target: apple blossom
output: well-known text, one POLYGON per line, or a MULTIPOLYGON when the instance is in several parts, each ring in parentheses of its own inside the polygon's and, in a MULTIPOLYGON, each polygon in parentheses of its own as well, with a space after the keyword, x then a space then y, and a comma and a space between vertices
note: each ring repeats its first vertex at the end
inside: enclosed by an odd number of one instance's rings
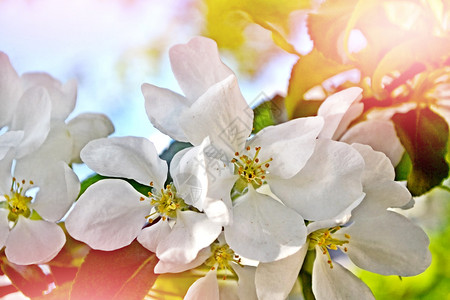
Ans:
POLYGON ((388 118, 377 115, 372 116, 369 113, 368 118, 349 127, 350 123, 362 114, 364 104, 360 103, 362 89, 357 87, 352 87, 336 93, 328 97, 321 105, 318 110, 318 115, 324 117, 325 121, 324 127, 319 136, 322 138, 330 138, 348 143, 359 143, 369 145, 375 150, 385 153, 390 159, 394 166, 398 164, 404 152, 404 148, 398 138, 393 124, 388 118))
POLYGON ((204 275, 192 284, 185 295, 184 299, 222 299, 223 296, 226 299, 232 298, 239 299, 257 299, 255 287, 255 267, 250 265, 245 265, 241 262, 241 258, 230 247, 226 242, 222 233, 211 245, 200 250, 196 258, 192 261, 186 264, 174 263, 170 261, 160 260, 155 268, 155 273, 175 273, 182 272, 187 270, 204 275))
POLYGON ((263 295, 272 289, 279 292, 278 296, 271 299, 282 299, 292 287, 292 283, 301 267, 307 249, 315 251, 315 258, 312 271, 313 289, 314 294, 317 299, 339 299, 346 298, 356 295, 363 299, 373 299, 373 295, 368 287, 348 270, 338 263, 333 261, 334 251, 339 250, 348 255, 349 259, 357 266, 370 271, 384 275, 414 276, 422 272, 430 265, 431 257, 428 248, 429 241, 427 235, 420 228, 405 217, 387 209, 406 205, 411 199, 411 194, 403 185, 394 181, 395 172, 388 158, 382 152, 377 152, 365 145, 353 144, 352 146, 361 154, 365 162, 365 168, 361 178, 365 195, 363 201, 352 210, 350 215, 339 220, 337 218, 309 223, 307 227, 308 233, 308 240, 301 250, 281 260, 270 263, 264 263, 259 265, 256 272, 256 285, 258 296, 263 295), (270 280, 277 274, 284 279, 285 284, 275 288, 270 280))
POLYGON ((5 247, 5 253, 8 260, 13 263, 21 265, 37 264, 47 262, 54 258, 66 242, 64 231, 55 223, 64 216, 79 193, 80 186, 77 176, 64 162, 48 160, 40 156, 35 152, 28 155, 23 159, 14 160, 14 151, 11 150, 0 163, 2 178, 0 185, 0 213, 1 217, 0 224, 0 245, 5 247))
POLYGON ((215 240, 221 231, 222 224, 209 219, 205 208, 210 202, 205 200, 207 184, 201 163, 203 154, 203 147, 208 143, 208 139, 201 145, 177 154, 172 161, 171 172, 174 182, 165 186, 167 174, 167 164, 159 158, 153 144, 145 138, 131 137, 100 139, 88 143, 81 153, 82 160, 92 169, 102 175, 132 179, 154 189, 146 195, 141 194, 125 181, 120 179, 106 179, 93 184, 80 198, 66 220, 66 226, 69 233, 75 238, 85 242, 94 249, 107 250, 118 249, 131 243, 136 237, 143 246, 156 253, 159 258, 185 263, 192 261, 200 250, 215 240), (148 220, 149 226, 145 226, 148 220))

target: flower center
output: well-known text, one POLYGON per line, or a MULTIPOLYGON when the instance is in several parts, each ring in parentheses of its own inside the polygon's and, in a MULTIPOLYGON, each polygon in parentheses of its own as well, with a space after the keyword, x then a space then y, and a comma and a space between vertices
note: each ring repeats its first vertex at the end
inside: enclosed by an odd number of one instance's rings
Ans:
MULTIPOLYGON (((188 206, 182 198, 177 197, 176 188, 172 184, 168 184, 165 189, 160 190, 155 192, 155 189, 148 193, 150 200, 151 205, 155 208, 155 212, 147 216, 147 219, 157 213, 164 221, 168 218, 176 218, 176 210, 179 209, 184 210, 188 208, 188 206)), ((140 199, 142 201, 146 199, 142 196, 140 199)), ((154 219, 149 219, 149 222, 152 223, 154 219)))
MULTIPOLYGON (((26 183, 25 179, 20 182, 13 178, 9 195, 5 194, 4 196, 5 198, 10 212, 8 217, 10 221, 16 221, 19 215, 24 215, 22 216, 28 217, 31 215, 31 211, 29 207, 28 207, 31 202, 33 198, 25 195, 24 187, 26 183)), ((29 181, 29 185, 34 185, 33 181, 29 181)))
MULTIPOLYGON (((228 244, 219 245, 221 244, 217 241, 210 245, 212 255, 205 261, 205 265, 210 266, 212 271, 216 268, 220 270, 226 271, 227 270, 233 273, 235 272, 230 265, 231 261, 241 266, 241 260, 229 246, 228 244)), ((223 277, 223 279, 226 279, 226 273, 223 277)))
MULTIPOLYGON (((252 159, 251 157, 245 154, 241 155, 237 151, 235 154, 236 158, 234 158, 230 161, 237 167, 237 171, 241 178, 247 182, 260 186, 265 182, 265 176, 268 172, 267 173, 267 168, 271 165, 268 163, 274 159, 271 158, 266 161, 262 162, 261 163, 258 157, 261 147, 255 147, 255 153, 252 159)), ((251 147, 247 146, 246 150, 250 151, 251 147)))
POLYGON ((309 239, 310 243, 309 246, 309 250, 314 249, 316 245, 321 249, 322 253, 328 257, 328 261, 327 261, 331 269, 333 266, 329 251, 330 250, 338 250, 339 247, 345 252, 347 252, 347 248, 343 245, 349 243, 350 235, 346 234, 344 235, 347 240, 342 240, 334 238, 332 235, 342 228, 338 226, 331 228, 318 230, 310 234, 309 239))

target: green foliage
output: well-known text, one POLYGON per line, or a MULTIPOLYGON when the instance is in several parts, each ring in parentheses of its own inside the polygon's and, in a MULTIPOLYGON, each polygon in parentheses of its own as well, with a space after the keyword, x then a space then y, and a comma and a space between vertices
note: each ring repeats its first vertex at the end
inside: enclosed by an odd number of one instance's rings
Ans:
POLYGON ((399 137, 411 159, 412 169, 408 177, 407 187, 415 197, 421 195, 440 184, 444 179, 448 177, 449 167, 445 159, 449 130, 446 121, 440 116, 427 107, 415 109, 403 114, 399 113, 394 115, 392 119, 399 137))
POLYGON ((268 126, 275 125, 276 123, 273 113, 273 109, 274 103, 270 101, 267 101, 262 103, 254 109, 253 129, 252 133, 256 134, 258 132, 264 128, 268 126))
POLYGON ((395 180, 398 181, 402 181, 407 180, 409 174, 411 170, 412 166, 411 160, 407 152, 405 152, 402 157, 401 160, 395 168, 395 180))
POLYGON ((79 195, 81 195, 85 192, 87 188, 96 182, 103 179, 108 178, 108 177, 97 174, 93 174, 81 182, 81 186, 79 195))
POLYGON ((70 295, 70 300, 85 299, 143 299, 155 281, 157 277, 153 272, 154 267, 158 261, 155 254, 151 253, 136 241, 129 246, 113 251, 107 251, 91 250, 79 270, 72 287, 70 295))

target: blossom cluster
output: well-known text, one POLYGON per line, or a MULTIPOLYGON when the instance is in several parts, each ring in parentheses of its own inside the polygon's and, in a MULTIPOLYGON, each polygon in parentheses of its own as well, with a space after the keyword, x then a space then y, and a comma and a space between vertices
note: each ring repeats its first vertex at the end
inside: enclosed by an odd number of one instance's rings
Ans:
POLYGON ((204 277, 196 281, 188 290, 185 299, 285 299, 293 288, 307 253, 316 252, 312 273, 312 289, 317 299, 343 299, 355 293, 362 298, 373 298, 370 289, 349 271, 334 260, 346 254, 355 265, 367 270, 386 275, 412 276, 425 271, 431 260, 426 233, 408 219, 389 209, 407 205, 413 198, 403 184, 394 181, 395 173, 388 156, 349 138, 344 142, 335 140, 346 128, 354 115, 348 108, 360 98, 362 89, 351 88, 330 96, 322 105, 317 116, 296 119, 263 129, 253 135, 253 112, 241 94, 235 75, 220 59, 215 42, 198 36, 186 44, 173 46, 169 52, 172 69, 184 95, 149 84, 142 85, 146 111, 151 122, 157 129, 178 141, 188 142, 193 146, 177 152, 168 166, 159 156, 154 146, 148 139, 137 137, 123 137, 105 138, 92 141, 81 151, 81 159, 94 171, 110 178, 95 183, 81 196, 66 220, 67 231, 75 238, 98 250, 114 250, 128 245, 136 238, 143 246, 157 255, 159 261, 155 268, 155 273, 175 273, 194 269, 203 270, 204 277), (123 177, 153 188, 147 195, 140 194, 123 177), (336 109, 342 101, 349 104, 345 109, 336 109), (222 285, 223 280, 236 283, 222 285))
POLYGON ((26 73, 19 76, 12 66, 6 54, 0 52, 0 170, 1 174, 0 187, 0 243, 8 260, 13 263, 21 265, 37 264, 47 262, 54 258, 65 244, 66 238, 64 231, 57 223, 64 217, 78 196, 81 183, 71 167, 72 163, 80 163, 80 150, 91 140, 107 136, 115 130, 108 118, 102 114, 86 113, 67 120, 76 105, 77 89, 75 81, 61 82, 46 73, 26 73))
POLYGON ((254 132, 253 127, 254 114, 242 95, 235 74, 221 61, 215 41, 198 36, 189 42, 170 48, 170 59, 173 72, 184 95, 146 83, 141 86, 147 114, 152 125, 178 142, 188 142, 191 146, 176 153, 169 164, 160 158, 152 141, 141 137, 106 137, 114 130, 108 119, 98 114, 84 114, 65 122, 75 105, 76 89, 74 82, 63 84, 46 74, 16 74, 5 55, 0 55, 0 126, 5 128, 0 136, 1 198, 0 238, 8 260, 18 264, 36 264, 50 261, 65 244, 65 233, 56 223, 63 218, 69 235, 95 249, 108 251, 125 247, 135 240, 159 257, 154 273, 176 273, 194 269, 204 276, 193 283, 185 295, 185 299, 286 299, 295 285, 306 256, 313 257, 312 290, 317 299, 374 298, 369 288, 340 263, 346 257, 358 267, 384 275, 412 276, 423 272, 430 264, 429 240, 424 231, 404 216, 391 210, 409 205, 413 197, 404 185, 394 180, 395 174, 391 161, 385 154, 359 142, 364 139, 364 131, 346 132, 348 125, 357 115, 362 89, 353 87, 339 92, 325 99, 316 116, 295 119, 254 132), (98 174, 108 177, 93 184, 79 197, 69 214, 65 216, 79 194, 79 182, 70 165, 81 161, 98 174), (149 192, 143 195, 130 184, 131 180, 148 187, 149 192))

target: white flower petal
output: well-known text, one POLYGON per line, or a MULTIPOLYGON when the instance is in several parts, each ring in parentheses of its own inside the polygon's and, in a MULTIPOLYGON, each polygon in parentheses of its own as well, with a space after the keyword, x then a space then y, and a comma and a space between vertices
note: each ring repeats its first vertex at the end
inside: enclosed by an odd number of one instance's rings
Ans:
POLYGON ((256 268, 251 266, 242 266, 235 264, 231 264, 231 266, 238 276, 238 293, 239 299, 252 300, 258 300, 255 284, 255 276, 256 268))
POLYGON ((18 75, 12 66, 7 55, 0 51, 0 128, 8 124, 13 116, 17 103, 18 102, 22 92, 21 83, 18 75))
POLYGON ((320 250, 316 250, 316 258, 313 266, 312 283, 312 287, 314 295, 317 300, 352 299, 356 298, 362 300, 371 299, 375 299, 371 291, 365 283, 364 283, 351 272, 334 261, 332 270, 327 262, 327 256, 323 255, 320 250))
POLYGON ((278 299, 283 300, 287 298, 295 283, 298 278, 300 270, 307 252, 308 246, 306 243, 299 251, 287 257, 277 261, 266 263, 259 263, 256 272, 255 280, 256 284, 256 290, 258 295, 258 299, 263 300, 274 300, 278 299))
POLYGON ((383 180, 389 180, 393 181, 395 178, 395 171, 393 166, 390 161, 383 152, 374 151, 369 145, 356 144, 352 144, 352 147, 360 153, 363 158, 365 163, 365 167, 362 178, 362 182, 364 186, 372 184, 374 181, 383 180))
POLYGON ((407 188, 403 185, 401 183, 389 180, 378 180, 380 181, 375 181, 371 184, 364 187, 364 191, 366 194, 365 198, 353 212, 353 214, 365 214, 365 217, 374 217, 384 213, 389 208, 402 207, 411 201, 412 197, 407 188))
POLYGON ((342 132, 350 123, 354 118, 362 112, 362 107, 357 106, 357 110, 348 112, 352 104, 361 98, 362 89, 358 87, 352 87, 329 96, 322 104, 319 108, 317 115, 324 117, 325 123, 320 136, 322 138, 328 138, 330 139, 336 136, 338 132, 342 132), (343 125, 339 124, 343 123, 343 125))
POLYGON ((232 209, 231 190, 239 176, 240 175, 234 174, 234 165, 225 162, 220 159, 217 159, 206 156, 207 158, 206 166, 208 178, 208 189, 204 204, 204 211, 212 221, 220 223, 224 226, 232 222, 232 209))
MULTIPOLYGON (((8 216, 9 214, 9 210, 7 209, 0 208, 0 249, 2 249, 4 245, 5 247, 6 241, 10 232, 8 216)), ((0 200, 2 197, 3 196, 0 196, 0 200)))
POLYGON ((108 176, 129 178, 148 186, 152 180, 156 188, 163 187, 167 174, 167 163, 159 158, 157 151, 153 143, 146 139, 141 137, 121 137, 105 138, 99 139, 89 142, 81 152, 81 158, 91 169, 100 174, 108 176))
POLYGON ((144 83, 141 88, 145 101, 145 108, 148 117, 153 126, 163 133, 178 141, 188 142, 188 141, 179 123, 179 117, 183 111, 185 111, 191 104, 188 99, 167 89, 156 87, 156 86, 144 83))
POLYGON ((170 233, 172 229, 168 221, 159 220, 155 223, 152 223, 150 226, 146 227, 139 232, 137 239, 139 243, 150 251, 155 252, 160 242, 167 237, 170 233))
POLYGON ((73 141, 65 123, 60 120, 52 120, 50 130, 48 133, 47 137, 42 145, 35 151, 31 154, 24 157, 25 161, 37 159, 51 161, 56 161, 61 160, 69 164, 71 157, 73 145, 73 141))
POLYGON ((156 253, 158 258, 176 263, 188 263, 195 259, 200 250, 208 246, 218 237, 222 230, 222 226, 209 220, 205 214, 189 211, 177 211, 177 215, 176 222, 170 234, 165 239, 161 240, 157 248, 156 253))
POLYGON ((67 127, 73 140, 73 146, 70 162, 81 163, 80 154, 81 149, 90 141, 96 139, 106 137, 114 132, 114 127, 112 123, 106 115, 93 113, 85 113, 79 115, 73 119, 68 122, 67 127))
POLYGON ((208 218, 210 220, 215 223, 225 226, 230 224, 232 218, 231 205, 232 205, 230 200, 229 205, 221 199, 217 199, 206 197, 204 205, 204 211, 208 218))
POLYGON ((177 273, 193 269, 203 264, 211 255, 211 251, 209 246, 199 251, 197 256, 194 260, 186 264, 174 263, 170 261, 159 260, 157 264, 154 269, 155 274, 170 273, 177 273))
POLYGON ((270 162, 269 172, 277 176, 284 178, 289 178, 297 174, 306 163, 312 154, 314 150, 316 138, 323 126, 323 119, 319 117, 309 117, 296 119, 274 126, 270 126, 265 128, 256 134, 254 138, 248 144, 253 151, 255 147, 261 147, 261 151, 258 156, 259 160, 263 162, 271 158, 274 160, 270 162))
POLYGON ((27 265, 48 262, 56 256, 65 244, 66 238, 62 229, 56 224, 42 220, 34 220, 28 219, 22 216, 19 216, 18 222, 11 231, 6 242, 6 248, 5 252, 7 257, 10 262, 21 265, 27 265))
POLYGON ((216 42, 214 40, 203 37, 195 37, 186 44, 175 45, 169 50, 170 60, 173 72, 180 86, 187 98, 193 100, 198 98, 205 93, 208 88, 226 78, 233 73, 220 59, 216 42))
POLYGON ((383 120, 366 120, 368 121, 361 122, 352 127, 344 134, 340 140, 349 144, 358 143, 371 146, 375 150, 385 153, 391 161, 392 165, 396 166, 400 161, 405 150, 397 136, 393 123, 391 121, 383 120))
POLYGON ((317 145, 313 154, 301 171, 293 177, 287 180, 270 176, 267 180, 269 182, 272 192, 276 195, 288 206, 295 210, 306 219, 315 221, 332 218, 336 216, 358 199, 361 199, 364 194, 362 190, 361 177, 364 166, 364 162, 360 154, 349 145, 343 143, 325 139, 318 139, 317 145))
POLYGON ((6 194, 10 192, 10 190, 12 182, 12 177, 11 172, 14 156, 14 150, 13 152, 12 150, 8 152, 4 158, 0 160, 0 195, 6 194))
POLYGON ((55 222, 61 219, 67 212, 79 194, 80 184, 78 177, 68 165, 61 161, 54 163, 47 163, 37 160, 33 162, 29 161, 24 165, 22 161, 17 162, 15 173, 16 178, 34 182, 34 187, 38 187, 39 191, 36 196, 30 207, 37 211, 41 217, 49 221, 55 222))
POLYGON ((390 275, 411 276, 416 275, 424 271, 431 264, 431 255, 428 248, 429 240, 424 231, 405 217, 394 212, 388 211, 375 218, 368 218, 363 215, 358 215, 351 226, 342 229, 342 234, 346 233, 351 236, 350 241, 347 245, 348 250, 347 254, 356 265, 367 270, 384 275, 390 275))
POLYGON ((118 249, 129 244, 137 237, 146 221, 145 216, 150 212, 150 206, 148 202, 140 201, 141 194, 136 191, 133 187, 123 180, 110 179, 106 179, 98 182, 89 187, 79 198, 74 208, 65 220, 66 227, 71 236, 78 240, 85 242, 92 248, 106 251, 118 249))
POLYGON ((268 196, 256 192, 253 188, 249 188, 247 193, 235 200, 235 205, 233 209, 233 223, 225 228, 225 237, 229 245, 235 252, 244 257, 262 262, 269 262, 287 257, 299 250, 306 240, 306 228, 302 217, 294 211, 268 196))
POLYGON ((235 75, 230 76, 210 87, 188 110, 184 111, 180 117, 180 124, 189 140, 194 145, 198 145, 209 135, 212 145, 218 149, 222 150, 231 159, 236 151, 239 151, 244 148, 245 142, 252 130, 253 124, 253 111, 246 102, 241 93, 235 75))
POLYGON ((171 162, 170 169, 170 173, 177 191, 177 195, 183 199, 187 204, 192 205, 201 211, 203 211, 204 202, 208 188, 208 180, 206 166, 205 162, 204 147, 209 145, 209 139, 206 138, 201 145, 185 149, 175 154, 171 162))
POLYGON ((73 110, 75 108, 77 92, 77 85, 75 80, 71 80, 64 84, 59 81, 48 74, 34 72, 36 73, 26 73, 21 76, 21 78, 24 89, 26 89, 37 86, 42 86, 48 91, 52 104, 52 119, 65 120, 73 110))
POLYGON ((217 277, 217 270, 212 270, 207 273, 205 277, 201 278, 194 282, 188 290, 183 300, 219 300, 219 289, 217 277))
POLYGON ((1 135, 0 136, 0 160, 4 158, 10 149, 16 147, 20 142, 23 139, 24 133, 23 131, 8 131, 1 135))
POLYGON ((47 136, 50 129, 51 102, 47 92, 43 87, 30 88, 25 92, 19 101, 18 106, 12 119, 10 130, 24 130, 24 136, 19 147, 18 146, 16 157, 21 157, 35 150, 43 143, 47 136))

